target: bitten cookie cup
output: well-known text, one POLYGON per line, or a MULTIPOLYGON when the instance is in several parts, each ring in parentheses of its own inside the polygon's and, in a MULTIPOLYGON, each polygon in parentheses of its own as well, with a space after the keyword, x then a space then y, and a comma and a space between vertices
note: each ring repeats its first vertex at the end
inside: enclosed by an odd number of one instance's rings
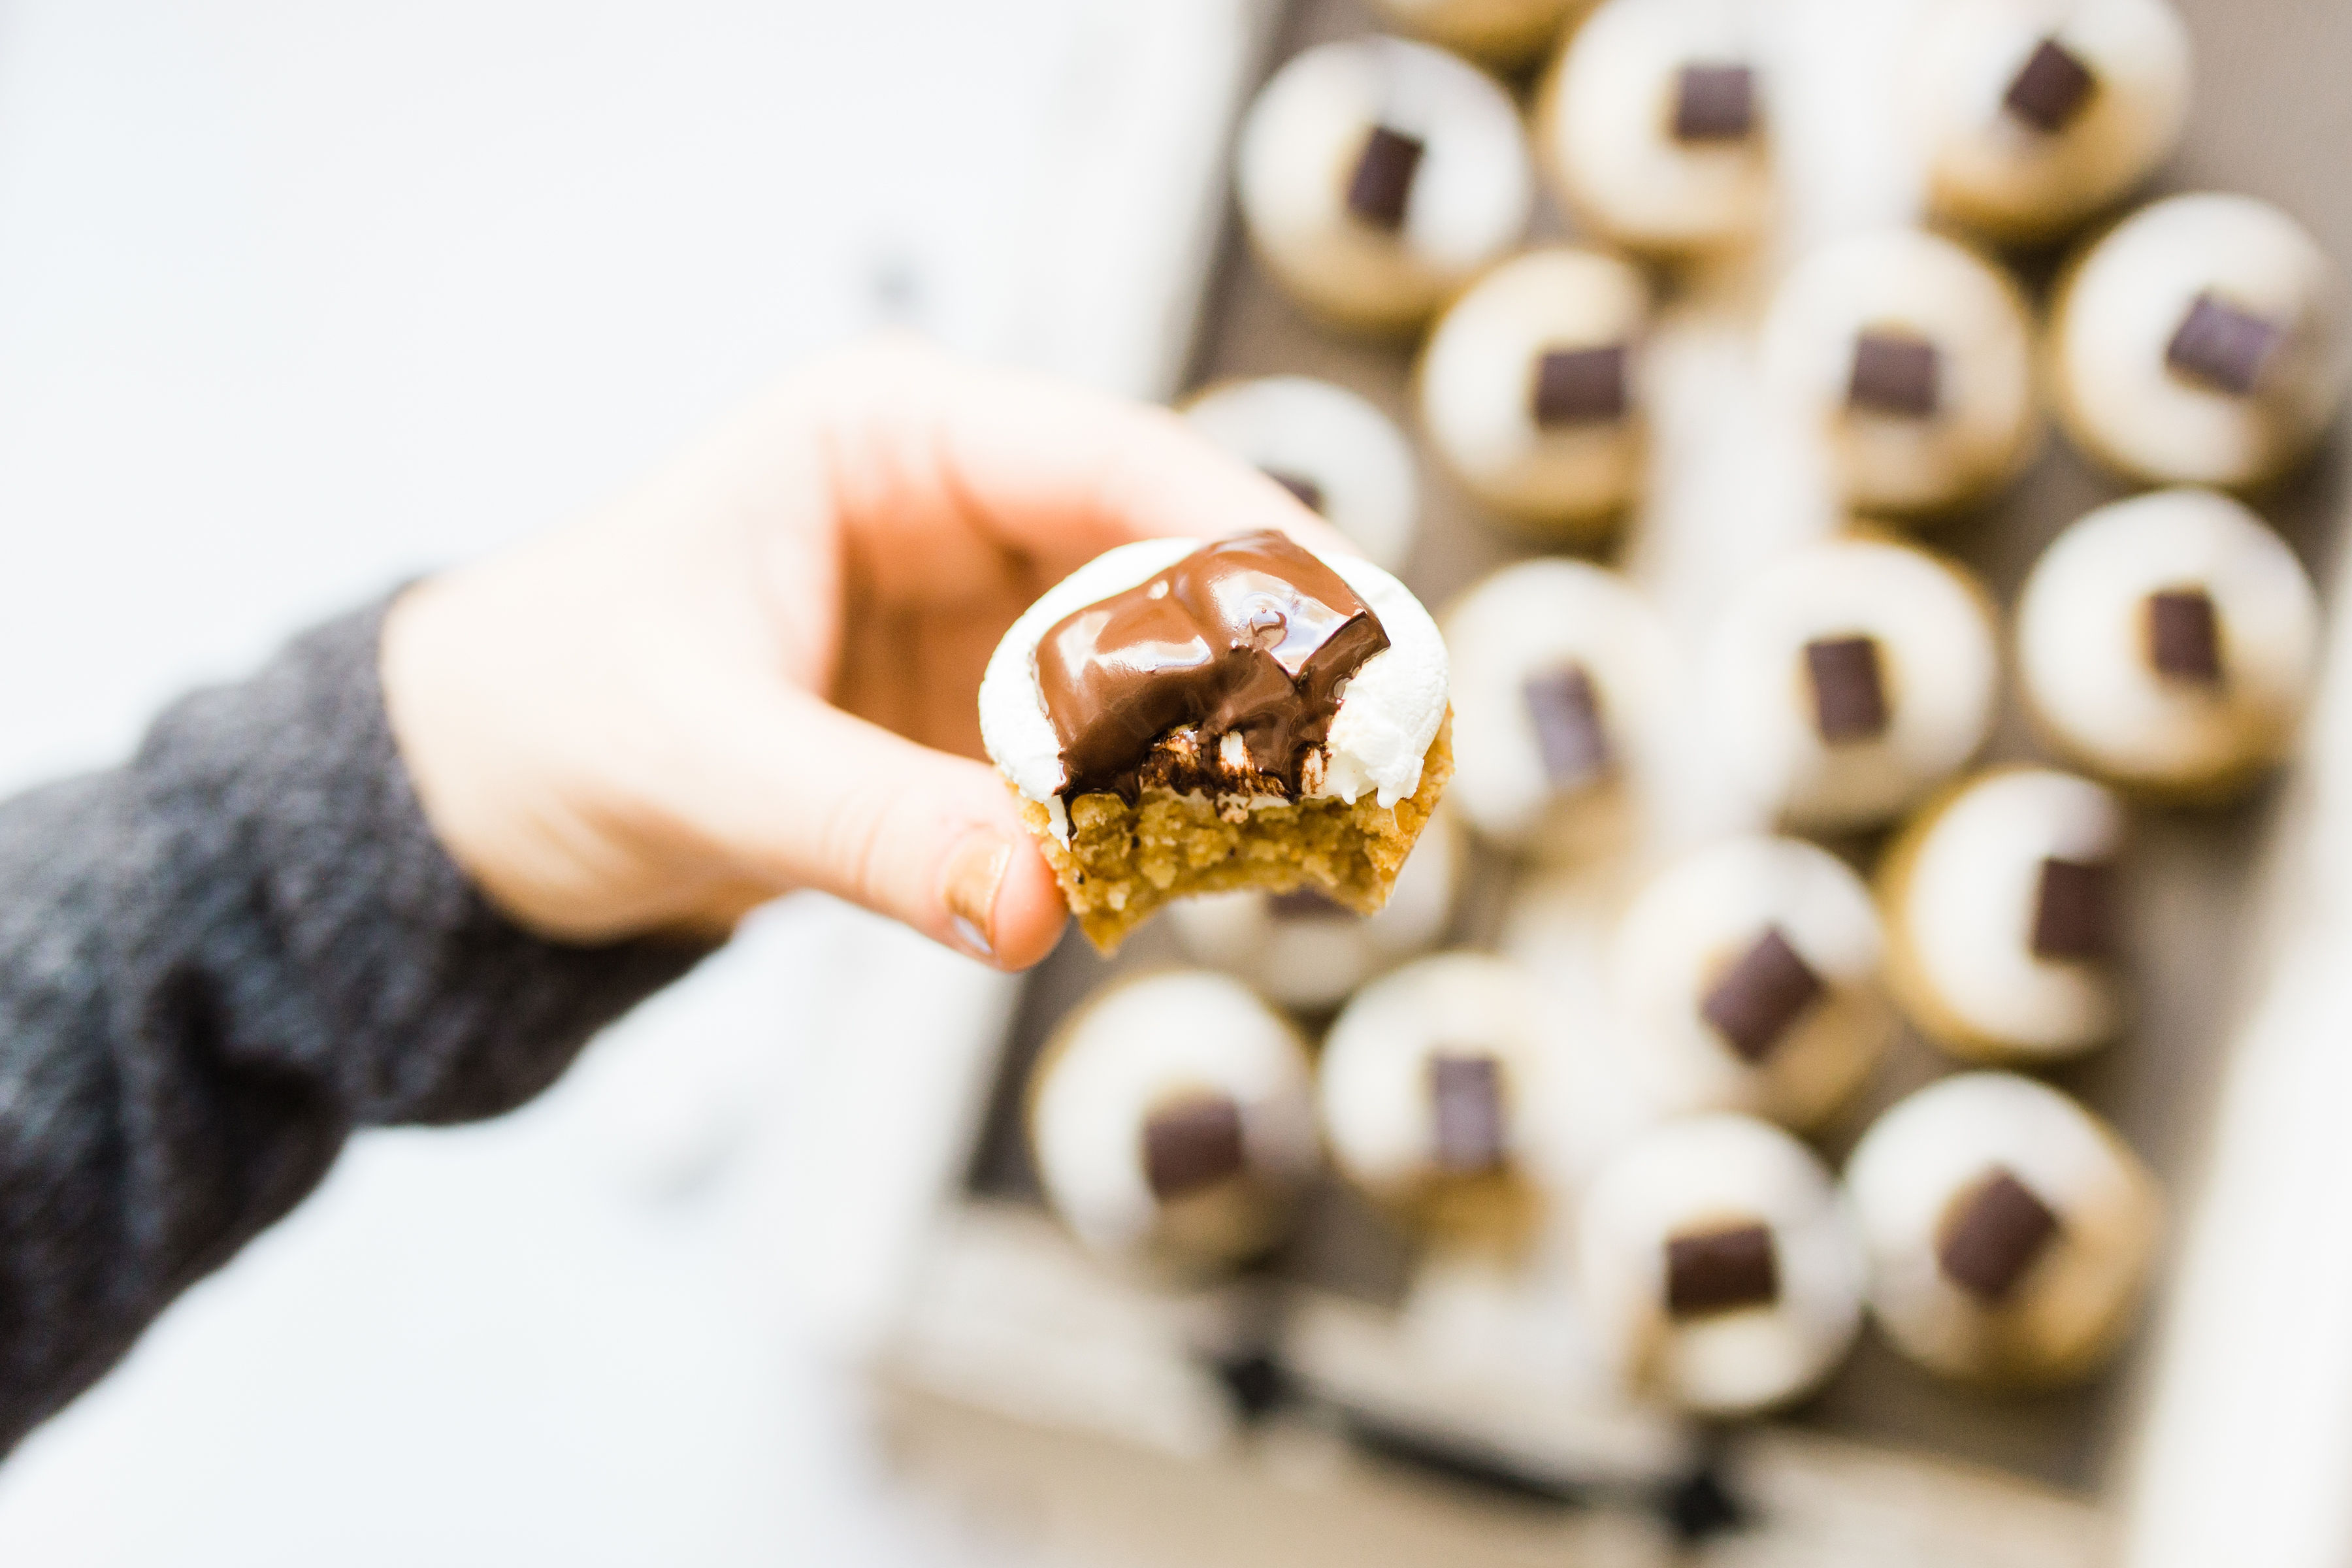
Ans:
POLYGON ((1032 1071, 1026 1122, 1035 1165, 1052 1207, 1083 1244, 1107 1257, 1170 1276, 1192 1276, 1256 1258, 1286 1234, 1297 1194, 1318 1166, 1309 1062, 1303 1043, 1289 1025, 1239 982, 1208 972, 1175 970, 1118 984, 1091 998, 1062 1023, 1032 1071))
POLYGON ((2243 505, 2212 491, 2176 489, 2130 499, 2096 509, 2062 532, 2032 567, 2016 611, 2017 667, 2030 712, 2055 748, 2087 770, 2133 793, 2189 803, 2217 803, 2233 797, 2284 759, 2290 751, 2315 679, 2321 614, 2312 584, 2285 542, 2243 505))
POLYGON ((1168 913, 1187 952, 1197 961, 1236 975, 1278 1005, 1311 1011, 1335 1007, 1370 977, 1436 944, 1448 924, 1462 876, 1464 855, 1460 828, 1442 807, 1399 870, 1389 900, 1376 915, 1362 916, 1307 888, 1284 895, 1247 890, 1177 900, 1168 913))
POLYGON ((1844 1181, 1869 1253, 1872 1311, 1890 1340, 1913 1360, 1948 1377, 1995 1386, 2032 1388, 2078 1381, 2105 1361, 2133 1321, 2160 1238, 2161 1202, 2155 1181, 2113 1131, 2071 1100, 2041 1083, 2006 1073, 1970 1073, 1934 1083, 1891 1108, 1867 1132, 1849 1161, 1844 1181))
POLYGON ((1897 1021, 1881 976, 1884 944, 1879 921, 1864 884, 1842 861, 1812 846, 1794 839, 1743 837, 1702 848, 1664 869, 1636 897, 1619 926, 1610 963, 1627 1073, 1656 1110, 1671 1115, 1701 1110, 1744 1110, 1802 1131, 1817 1125, 1849 1100, 1886 1053, 1897 1021))
POLYGON ((1182 409, 1193 427, 1226 452, 1273 478, 1338 530, 1376 563, 1391 572, 1401 568, 1416 533, 1419 506, 1418 483, 1411 448, 1393 423, 1370 403, 1343 387, 1304 375, 1277 375, 1218 384, 1197 395, 1182 409))
POLYGON ((1324 1042, 1318 1068, 1318 1097, 1326 1143, 1343 1175, 1402 1222, 1444 1238, 1514 1245, 1525 1239, 1537 1216, 1538 1184, 1529 1169, 1535 1137, 1531 1106, 1547 1066, 1538 1034, 1535 992, 1526 973, 1506 959, 1456 952, 1417 960, 1366 985, 1335 1020, 1324 1042))
POLYGON ((1926 162, 1929 205, 1937 216, 2004 244, 2053 239, 2139 185, 2179 143, 2191 90, 2188 31, 2168 0, 1941 0, 1925 16, 1909 49, 1901 93, 1926 162))
POLYGON ((2073 1056, 2112 1038, 2122 1022, 2123 989, 2116 966, 2121 911, 2116 876, 2127 837, 2125 811, 2114 794, 2087 780, 2056 770, 2023 767, 1995 770, 1952 787, 1923 809, 1890 847, 1878 872, 1880 900, 1890 939, 1889 976, 1903 1008, 1922 1031, 1952 1053, 1979 1060, 2039 1062, 2073 1056))
POLYGON ((1846 504, 1864 512, 1921 514, 1949 510, 1985 498, 2014 479, 2035 450, 2040 426, 2034 408, 2032 333, 2025 302, 2006 276, 1963 246, 1916 229, 1893 229, 1860 235, 1826 245, 1805 258, 1780 288, 1764 328, 1764 359, 1774 391, 1818 433, 1846 504))
POLYGON ((1442 460, 1476 499, 1516 522, 1561 542, 1588 545, 1606 536, 1639 488, 1645 455, 1640 353, 1649 320, 1649 288, 1639 272, 1623 261, 1594 250, 1564 247, 1538 250, 1501 264, 1457 300, 1436 323, 1419 363, 1415 391, 1423 426, 1442 460))
POLYGON ((1087 937, 1107 952, 1170 898, 1255 888, 1281 893, 1309 886, 1363 915, 1381 909, 1451 773, 1445 648, 1429 615, 1394 576, 1358 557, 1322 558, 1271 531, 1209 543, 1189 538, 1139 542, 1106 552, 1050 590, 1010 627, 992 658, 979 694, 982 737, 1087 937))
POLYGON ((1398 333, 1417 328, 1453 293, 1519 240, 1529 218, 1534 179, 1517 110, 1499 84, 1444 51, 1392 38, 1373 37, 1323 44, 1292 58, 1267 83, 1243 124, 1238 151, 1236 194, 1251 245, 1267 269, 1306 309, 1342 327, 1398 333))
POLYGON ((1775 204, 1765 81, 1749 26, 1753 13, 1738 0, 1607 0, 1570 36, 1541 91, 1534 130, 1538 163, 1564 205, 1592 232, 1623 247, 1667 259, 1738 247, 1758 237, 1775 204))
POLYGON ((2094 458, 2138 481, 2246 488, 2278 476, 2307 456, 2326 431, 2343 398, 2347 365, 2342 280, 2336 268, 2299 224, 2272 205, 2240 195, 2191 195, 2158 201, 2126 218, 2075 258, 2059 287, 2047 343, 2049 379, 2059 416, 2069 437, 2094 458))
POLYGON ((1632 837, 1645 784, 1660 767, 1671 704, 1672 649, 1662 624, 1638 591, 1614 573, 1578 562, 1547 559, 1508 565, 1471 588, 1448 610, 1444 626, 1452 660, 1456 772, 1450 798, 1481 837, 1510 852, 1553 863, 1586 859, 1632 837))
POLYGON ((1803 547, 1755 575, 1728 602, 1708 643, 1701 673, 1705 711, 1733 783, 1758 807, 1806 832, 1852 831, 1876 826, 1900 814, 1969 762, 1986 739, 1994 712, 1998 668, 1992 611, 1982 588, 1958 565, 1916 547, 1855 535, 1803 547))
POLYGON ((1399 28, 1502 69, 1514 69, 1538 58, 1559 36, 1570 16, 1584 5, 1588 0, 1376 0, 1381 11, 1399 28))
POLYGON ((1579 1205, 1579 1288, 1600 1347, 1629 1390, 1696 1413, 1731 1417, 1787 1405, 1818 1385, 1843 1358, 1859 1325, 1864 1277, 1863 1252, 1839 1192, 1820 1160, 1787 1132, 1748 1117, 1717 1115, 1666 1123, 1620 1152, 1598 1173, 1579 1205))

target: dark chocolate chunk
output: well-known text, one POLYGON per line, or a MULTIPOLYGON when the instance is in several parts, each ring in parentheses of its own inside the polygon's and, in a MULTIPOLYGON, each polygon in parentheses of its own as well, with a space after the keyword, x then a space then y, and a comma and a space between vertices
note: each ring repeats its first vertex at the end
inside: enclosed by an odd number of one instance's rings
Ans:
POLYGON ((1545 428, 1613 421, 1623 416, 1627 405, 1627 350, 1622 343, 1605 346, 1547 352, 1539 358, 1530 403, 1538 426, 1545 428))
POLYGON ((1393 231, 1403 225, 1413 180, 1426 148, 1423 141, 1381 124, 1371 127, 1352 174, 1347 195, 1347 207, 1366 223, 1393 231))
POLYGON ((2084 63, 2051 36, 2043 38, 2011 82, 2002 102, 2011 114, 2042 132, 2053 134, 2063 131, 2083 109, 2097 85, 2096 78, 2084 63))
POLYGON ((1240 1111, 1234 1100, 1222 1096, 1204 1096, 1181 1100, 1152 1112, 1143 1126, 1144 1164, 1148 1183, 1155 1197, 1163 1201, 1178 1198, 1214 1184, 1242 1171, 1245 1158, 1240 1111))
POLYGON ((1875 738, 1884 732, 1889 722, 1876 641, 1865 636, 1815 640, 1805 645, 1804 653, 1814 697, 1816 730, 1823 741, 1834 744, 1875 738))
POLYGON ((2082 862, 2049 858, 2041 862, 2031 949, 2037 957, 2064 960, 2103 960, 2112 955, 2114 942, 2113 867, 2107 862, 2082 862))
POLYGON ((1673 130, 1675 139, 1685 142, 1736 141, 1748 137, 1755 127, 1756 112, 1753 69, 1746 65, 1691 65, 1682 67, 1677 82, 1673 130))
POLYGON ((1547 779, 1556 793, 1587 788, 1609 772, 1612 752, 1593 682, 1582 666, 1569 665, 1530 674, 1522 684, 1522 696, 1533 724, 1547 779))
POLYGON ((1073 613, 1047 630, 1035 653, 1039 689, 1062 748, 1066 798, 1105 790, 1134 801, 1150 764, 1153 782, 1181 792, 1203 788, 1297 795, 1307 756, 1323 742, 1347 679, 1389 643, 1377 617, 1330 567, 1284 534, 1265 531, 1202 546, 1135 587, 1073 613), (1229 733, 1243 741, 1248 769, 1240 776, 1220 753, 1229 733), (1195 731, 1187 745, 1155 757, 1160 742, 1178 730, 1195 731))
POLYGON ((2181 374, 2215 389, 2242 397, 2255 392, 2266 368, 2287 336, 2285 327, 2271 320, 2230 304, 2210 291, 2199 294, 2169 342, 2166 353, 2167 363, 2181 374))
POLYGON ((1799 1016, 1825 994, 1825 987, 1777 927, 1769 927, 1731 968, 1717 980, 1702 1002, 1701 1014, 1738 1057, 1753 1065, 1767 1059, 1799 1016))
POLYGON ((1847 395, 1850 407, 1918 420, 1932 417, 1938 410, 1940 390, 1940 353, 1933 342, 1902 331, 1864 331, 1855 340, 1847 395))
POLYGON ((1505 1156, 1505 1110, 1500 1065, 1492 1056, 1447 1053, 1433 1056, 1429 1064, 1430 1089, 1434 1115, 1435 1163, 1446 1173, 1464 1175, 1482 1173, 1501 1166, 1505 1156))
POLYGON ((2057 1215, 2009 1170, 1996 1167, 1949 1214, 1937 1252, 1938 1266, 1948 1279, 1987 1303, 1997 1303, 2006 1297, 2045 1249, 2061 1227, 2057 1215))
POLYGON ((1780 1298, 1777 1255, 1772 1233, 1766 1226, 1753 1224, 1671 1237, 1667 1243, 1666 1304, 1670 1316, 1685 1318, 1772 1303, 1780 1298))
POLYGON ((1348 921, 1361 918, 1353 911, 1336 902, 1321 890, 1310 886, 1303 886, 1291 890, 1271 895, 1267 904, 1272 913, 1279 920, 1331 920, 1348 921))
POLYGON ((1320 514, 1324 509, 1324 498, 1321 487, 1310 479, 1289 473, 1268 468, 1260 470, 1309 509, 1320 514))
POLYGON ((2210 596, 2201 587, 2159 591, 2147 596, 2148 658, 2155 669, 2162 676, 2179 681, 2215 684, 2222 679, 2218 617, 2210 596))

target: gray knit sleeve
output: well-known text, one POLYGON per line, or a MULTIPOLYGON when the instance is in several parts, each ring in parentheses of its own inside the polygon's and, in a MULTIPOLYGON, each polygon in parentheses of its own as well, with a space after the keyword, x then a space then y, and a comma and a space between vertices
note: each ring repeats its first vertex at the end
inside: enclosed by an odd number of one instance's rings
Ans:
POLYGON ((307 634, 245 684, 192 694, 163 713, 127 767, 49 786, 0 805, 0 1453, 108 1369, 164 1306, 312 1189, 356 1126, 484 1118, 517 1106, 552 1081, 594 1030, 692 966, 704 949, 650 939, 593 948, 561 945, 527 933, 491 910, 432 837, 393 743, 377 680, 381 605, 307 634))

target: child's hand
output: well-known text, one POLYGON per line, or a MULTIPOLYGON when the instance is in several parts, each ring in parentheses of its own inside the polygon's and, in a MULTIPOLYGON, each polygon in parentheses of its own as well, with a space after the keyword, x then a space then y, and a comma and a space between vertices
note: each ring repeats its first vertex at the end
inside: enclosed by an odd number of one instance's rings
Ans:
POLYGON ((1170 415, 893 342, 812 364, 663 474, 600 516, 506 555, 427 581, 400 598, 387 622, 381 658, 390 721, 428 817, 453 856, 509 915, 549 935, 590 942, 664 929, 720 933, 754 905, 798 887, 829 890, 1009 968, 1031 964, 1051 949, 1065 919, 1063 900, 1003 783, 981 756, 975 691, 987 658, 1008 624, 1046 586, 1102 550, 1135 538, 1283 527, 1329 548, 1337 540, 1279 487, 1213 451, 1170 415))

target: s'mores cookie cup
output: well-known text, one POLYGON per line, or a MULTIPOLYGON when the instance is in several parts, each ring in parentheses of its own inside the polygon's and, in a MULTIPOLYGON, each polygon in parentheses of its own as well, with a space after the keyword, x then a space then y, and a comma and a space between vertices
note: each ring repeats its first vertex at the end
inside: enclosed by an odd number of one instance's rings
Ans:
POLYGON ((1712 1115, 1664 1124, 1619 1152, 1598 1173, 1578 1208, 1579 1289, 1602 1353, 1630 1391, 1708 1415, 1745 1415, 1783 1405, 1818 1386, 1843 1359, 1859 1326, 1864 1278, 1864 1257, 1849 1215, 1831 1174, 1801 1142, 1768 1123, 1736 1115, 1712 1115))
POLYGON ((1282 895, 1253 890, 1182 899, 1170 906, 1169 916, 1187 952, 1199 962, 1237 975, 1276 1004, 1310 1012, 1335 1007, 1369 978, 1434 945, 1446 931, 1463 875, 1462 831, 1443 807, 1400 868, 1389 901, 1377 914, 1363 916, 1306 887, 1282 895))
POLYGON ((1332 1023, 1319 1060, 1318 1093, 1325 1140, 1341 1173, 1373 1200, 1409 1224, 1445 1237, 1522 1240, 1536 1210, 1528 1164, 1533 1141, 1532 1104, 1546 1063, 1539 1040, 1536 995, 1528 976, 1507 959, 1453 952, 1418 960, 1365 986, 1332 1023))
POLYGON ((1541 92, 1534 131, 1538 161, 1561 200, 1591 232, 1628 249, 1669 259, 1718 251, 1746 244, 1766 226, 1775 200, 1772 164, 1752 10, 1737 0, 1606 0, 1570 37, 1541 92))
POLYGON ((1058 1028, 1032 1071, 1026 1121, 1034 1160, 1048 1201, 1074 1235, 1098 1255, 1170 1276, 1193 1276, 1255 1258, 1286 1233, 1297 1195, 1318 1164, 1309 1062, 1303 1042, 1286 1022, 1237 981, 1204 971, 1172 971, 1116 984, 1082 1005, 1058 1028))
POLYGON ((1364 398, 1337 384, 1306 376, 1286 374, 1225 382, 1205 389, 1183 406, 1191 426, 1224 451, 1266 474, 1331 524, 1374 563, 1392 572, 1401 568, 1416 533, 1420 500, 1415 466, 1407 440, 1388 417, 1364 398))
POLYGON ((1896 228, 1862 234, 1825 245, 1807 257, 1780 287, 1765 324, 1763 360, 1777 395, 1797 412, 1825 448, 1832 475, 1847 505, 1864 513, 1925 514, 1949 510, 1982 498, 2013 479, 2034 450, 2040 427, 2034 406, 2032 333, 2023 299, 2004 275, 1963 245, 1919 230, 1896 228))
POLYGON ((1571 14, 1581 8, 1586 0, 1376 0, 1381 11, 1400 29, 1505 70, 1519 68, 1539 57, 1558 37, 1571 14))
POLYGON ((1452 663, 1456 771, 1450 799, 1481 837, 1507 851, 1553 863, 1584 859, 1622 844, 1631 837, 1644 781, 1654 777, 1666 744, 1661 730, 1671 709, 1672 647, 1661 622, 1639 591, 1615 573, 1580 562, 1541 558, 1502 568, 1465 592, 1447 611, 1444 624, 1452 663))
POLYGON ((1649 319, 1649 287, 1641 274, 1622 259, 1587 248, 1556 246, 1515 258, 1485 276, 1450 306, 1434 327, 1418 365, 1416 394, 1423 426, 1443 461, 1478 500, 1522 526, 1559 542, 1589 546, 1608 535, 1639 486, 1646 450, 1638 358, 1649 319))
POLYGON ((1940 0, 1926 15, 1908 52, 1902 95, 1926 160, 1930 207, 1937 216, 2004 244, 2053 240, 2141 184, 2177 145, 2185 125, 2191 87, 2189 32, 2168 0, 1940 0))
POLYGON ((1802 1131, 1818 1125, 1853 1097, 1893 1042, 1897 1018, 1882 980, 1884 944, 1879 921, 1864 884, 1843 862, 1816 847, 1793 839, 1743 836, 1703 848, 1671 865, 1650 882, 1625 912, 1613 942, 1611 968, 1627 1073, 1659 1111, 1740 1110, 1802 1131))
POLYGON ((1902 1100, 1874 1123, 1850 1158, 1844 1182, 1870 1257, 1872 1312, 1891 1341, 1911 1359, 1948 1377, 1998 1386, 2030 1389, 2076 1381, 2097 1370, 2129 1328, 2146 1286, 2162 1229, 2162 1202, 2155 1181, 2113 1131, 2069 1098, 2040 1083, 2008 1073, 1979 1072, 1940 1080, 1902 1100))
POLYGON ((2341 275, 2314 238, 2284 211, 2250 196, 2205 193, 2156 201, 2120 223, 2072 264, 2059 289, 2047 342, 2048 376, 2060 419, 2070 437, 2090 456, 2126 476, 2147 483, 2249 488, 2284 472, 2311 452, 2334 419, 2352 365, 2341 275))
POLYGON ((1319 45, 1290 59, 1265 87, 1242 125, 1237 155, 1236 193, 1249 242, 1268 272, 1306 309, 1333 324, 1369 331, 1401 332, 1417 328, 1454 292, 1517 242, 1530 217, 1534 183, 1521 117, 1503 88, 1476 68, 1439 49, 1394 38, 1370 37, 1319 45))
POLYGON ((2053 769, 2019 767, 1993 770, 1943 793, 1902 830, 1880 865, 1879 896, 1890 939, 1889 976, 1901 1005, 1921 1030, 1954 1054, 1980 1060, 2033 1063, 2069 1058, 2111 1038, 2121 1023, 2123 993, 2116 964, 2118 917, 2116 871, 2127 836, 2125 811, 2113 793, 2087 780, 2053 769))
POLYGON ((1990 603, 1973 577, 1940 556, 1889 541, 1853 535, 1803 547, 1756 574, 1727 604, 1706 648, 1701 677, 1706 712, 1733 784, 1755 805, 1809 833, 1861 830, 1895 817, 1968 763, 1986 740, 1994 713, 1999 666, 1990 603))
POLYGON ((1252 888, 1281 892, 1311 886, 1360 914, 1378 911, 1451 774, 1445 648, 1429 615, 1394 576, 1357 556, 1325 558, 1270 530, 1212 542, 1182 538, 1137 542, 1104 553, 1048 591, 1004 635, 982 681, 979 714, 987 752, 1013 791, 1082 930, 1106 953, 1168 899, 1252 888))
POLYGON ((2179 489, 2136 497, 2096 509, 2062 532, 2032 567, 2016 610, 2017 664, 2030 713, 2059 751, 2118 787, 2158 798, 2212 804, 2236 795, 2286 756, 2315 682, 2320 614, 2315 590, 2297 559, 2277 534, 2243 505, 2212 491, 2179 489))

